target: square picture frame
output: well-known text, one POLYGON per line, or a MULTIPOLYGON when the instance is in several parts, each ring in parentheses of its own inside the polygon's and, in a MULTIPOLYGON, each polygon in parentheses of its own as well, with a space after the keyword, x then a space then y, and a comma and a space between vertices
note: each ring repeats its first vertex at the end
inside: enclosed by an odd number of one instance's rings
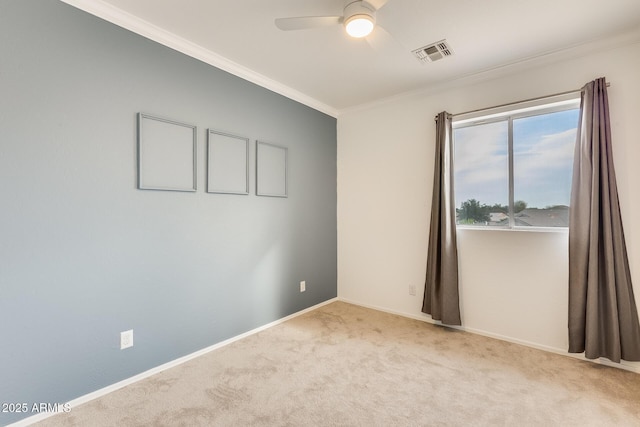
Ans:
POLYGON ((288 198, 288 148, 283 146, 260 141, 256 141, 256 195, 260 196, 288 198))
POLYGON ((232 134, 210 129, 207 133, 207 192, 212 193, 246 195, 249 195, 249 139, 232 134))
POLYGON ((138 124, 137 142, 138 160, 138 189, 145 190, 179 191, 192 192, 197 191, 197 127, 192 125, 165 118, 138 112, 137 120, 138 124))

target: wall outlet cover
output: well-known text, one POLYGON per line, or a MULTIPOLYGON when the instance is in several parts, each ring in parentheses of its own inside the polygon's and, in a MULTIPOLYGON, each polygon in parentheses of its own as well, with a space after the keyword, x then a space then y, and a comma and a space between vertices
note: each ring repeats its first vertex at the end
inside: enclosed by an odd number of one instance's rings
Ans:
POLYGON ((133 346, 133 330, 127 330, 129 331, 125 331, 121 332, 120 341, 120 350, 125 349, 133 346))

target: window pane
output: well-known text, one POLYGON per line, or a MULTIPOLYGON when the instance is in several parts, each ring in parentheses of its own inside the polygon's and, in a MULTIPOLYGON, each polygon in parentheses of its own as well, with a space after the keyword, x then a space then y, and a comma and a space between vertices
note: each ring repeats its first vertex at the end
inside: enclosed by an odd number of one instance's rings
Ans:
POLYGON ((579 110, 569 110, 532 116, 513 120, 514 180, 514 218, 516 226, 561 227, 567 227, 570 198, 573 159, 579 110))
POLYGON ((508 121, 495 122, 454 129, 455 164, 455 173, 454 178, 457 219, 457 224, 485 226, 492 225, 508 225, 508 169, 508 121))

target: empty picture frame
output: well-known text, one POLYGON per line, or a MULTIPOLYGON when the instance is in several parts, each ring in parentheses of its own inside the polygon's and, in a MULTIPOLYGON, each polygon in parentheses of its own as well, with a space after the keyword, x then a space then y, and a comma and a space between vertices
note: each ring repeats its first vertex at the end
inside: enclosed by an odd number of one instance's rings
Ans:
POLYGON ((207 192, 212 193, 239 194, 249 194, 249 139, 208 129, 207 154, 207 192))
POLYGON ((257 141, 256 144, 256 195, 260 196, 283 197, 288 197, 287 172, 287 166, 288 148, 273 144, 257 141))
POLYGON ((191 192, 196 191, 197 182, 196 167, 197 127, 168 119, 151 116, 143 113, 138 113, 138 189, 150 190, 185 191, 191 192))

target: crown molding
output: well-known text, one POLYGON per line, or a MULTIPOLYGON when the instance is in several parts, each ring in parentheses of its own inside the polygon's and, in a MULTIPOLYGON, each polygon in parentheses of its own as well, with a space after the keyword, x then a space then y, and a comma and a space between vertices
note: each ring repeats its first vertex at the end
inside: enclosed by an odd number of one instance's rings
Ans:
POLYGON ((418 96, 426 96, 436 93, 509 76, 538 67, 542 67, 550 64, 559 63, 590 55, 599 52, 608 51, 634 44, 640 43, 640 28, 638 28, 616 34, 606 38, 596 39, 564 48, 551 51, 547 51, 493 67, 465 74, 454 76, 448 79, 418 88, 366 103, 345 108, 339 111, 340 115, 372 109, 383 105, 418 96))
POLYGON ((312 108, 333 117, 337 118, 341 115, 372 108, 402 99, 417 96, 422 96, 510 75, 529 69, 588 55, 598 51, 608 50, 635 43, 640 43, 640 29, 635 29, 606 38, 593 40, 558 50, 544 52, 494 67, 456 76, 412 90, 369 102, 340 109, 335 108, 279 82, 256 72, 203 47, 118 8, 102 0, 61 0, 62 2, 189 56, 312 108))
POLYGON ((62 2, 123 28, 189 56, 274 92, 333 117, 338 117, 338 110, 296 90, 228 59, 199 45, 170 32, 101 0, 61 0, 62 2))

